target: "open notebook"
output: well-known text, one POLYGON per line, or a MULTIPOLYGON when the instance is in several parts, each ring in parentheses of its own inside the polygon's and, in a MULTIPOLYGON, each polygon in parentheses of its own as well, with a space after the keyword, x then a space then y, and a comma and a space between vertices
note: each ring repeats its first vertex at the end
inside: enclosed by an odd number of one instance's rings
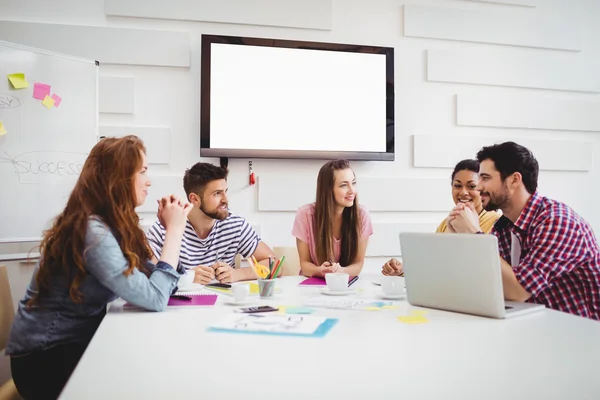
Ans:
MULTIPOLYGON (((190 298, 190 300, 185 299, 181 299, 171 296, 168 301, 167 306, 212 306, 217 302, 218 295, 214 294, 198 293, 181 293, 177 292, 175 296, 185 296, 190 298)), ((123 305, 123 309, 142 309, 128 302, 123 305)))
POLYGON ((194 294, 186 293, 182 293, 177 295, 178 296, 189 297, 190 300, 180 298, 171 296, 168 302, 168 306, 211 306, 215 304, 219 295, 192 293, 194 294))
MULTIPOLYGON (((326 286, 326 282, 325 278, 319 277, 311 277, 304 280, 298 285, 302 286, 326 286)), ((350 276, 348 286, 352 285, 358 278, 358 276, 350 276)))

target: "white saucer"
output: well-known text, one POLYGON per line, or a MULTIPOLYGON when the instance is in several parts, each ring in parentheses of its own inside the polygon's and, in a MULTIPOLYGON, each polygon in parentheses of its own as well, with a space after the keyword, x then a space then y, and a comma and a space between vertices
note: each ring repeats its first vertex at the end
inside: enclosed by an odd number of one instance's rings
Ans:
POLYGON ((183 287, 178 287, 178 292, 186 292, 197 291, 203 289, 204 285, 194 283, 190 285, 183 287))
POLYGON ((384 299, 391 300, 396 300, 406 298, 406 293, 399 294, 393 295, 388 295, 384 293, 380 293, 378 296, 384 299))
POLYGON ((326 295, 335 296, 343 296, 353 294, 356 292, 354 288, 350 288, 346 290, 340 291, 333 291, 329 290, 326 286, 326 288, 322 289, 321 293, 326 295))
POLYGON ((248 299, 242 302, 235 302, 232 298, 231 300, 225 301, 224 304, 232 306, 242 306, 254 304, 256 301, 252 299, 248 299))

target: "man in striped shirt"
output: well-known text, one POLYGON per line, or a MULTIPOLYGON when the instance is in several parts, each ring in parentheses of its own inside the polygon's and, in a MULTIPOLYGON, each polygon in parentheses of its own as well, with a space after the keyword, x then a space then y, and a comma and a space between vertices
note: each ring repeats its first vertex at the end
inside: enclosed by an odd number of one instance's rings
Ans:
MULTIPOLYGON (((502 209, 503 215, 496 223, 492 232, 498 239, 501 262, 504 297, 509 300, 540 303, 550 308, 600 321, 600 248, 589 224, 565 204, 540 195, 537 191, 538 163, 532 153, 524 147, 512 142, 485 147, 476 155, 480 163, 480 188, 483 206, 487 210, 502 209)), ((477 215, 463 205, 458 205, 447 219, 454 231, 462 233, 481 233, 477 215)))
MULTIPOLYGON (((263 262, 273 255, 273 251, 263 242, 248 222, 243 218, 230 212, 228 208, 227 189, 227 170, 208 163, 198 163, 185 172, 183 183, 185 192, 193 208, 189 214, 180 252, 180 261, 184 267, 196 271, 195 283, 206 284, 214 280, 224 283, 256 279, 256 274, 253 268, 242 268, 234 269, 236 253, 245 258, 252 256, 263 262)), ((149 230, 147 236, 152 249, 157 258, 160 258, 166 230, 159 220, 149 230)))

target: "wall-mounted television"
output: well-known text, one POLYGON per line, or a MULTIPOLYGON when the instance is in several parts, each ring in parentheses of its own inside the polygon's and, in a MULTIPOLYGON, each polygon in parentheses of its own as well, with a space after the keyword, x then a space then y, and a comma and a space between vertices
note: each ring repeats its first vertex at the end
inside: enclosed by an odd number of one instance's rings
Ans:
POLYGON ((206 157, 340 159, 394 161, 394 49, 389 47, 214 35, 202 35, 201 62, 201 141, 200 156, 206 157))

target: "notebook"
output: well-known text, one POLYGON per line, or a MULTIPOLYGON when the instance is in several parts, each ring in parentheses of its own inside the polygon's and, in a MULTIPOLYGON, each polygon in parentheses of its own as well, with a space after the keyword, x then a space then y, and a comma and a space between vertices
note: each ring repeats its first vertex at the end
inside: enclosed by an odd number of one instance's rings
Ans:
POLYGON ((219 332, 272 335, 291 336, 321 338, 325 336, 337 322, 338 319, 320 316, 304 315, 277 315, 273 313, 267 314, 230 314, 225 316, 219 321, 208 328, 208 332, 219 332))
POLYGON ((188 293, 182 293, 179 295, 190 297, 191 300, 178 299, 174 297, 170 297, 167 306, 212 306, 217 302, 218 295, 208 294, 202 294, 194 293, 192 294, 188 293))
MULTIPOLYGON (((311 277, 306 279, 299 284, 301 286, 326 286, 326 282, 325 278, 317 277, 311 277)), ((358 276, 350 276, 348 286, 349 286, 353 283, 358 279, 358 276)))

